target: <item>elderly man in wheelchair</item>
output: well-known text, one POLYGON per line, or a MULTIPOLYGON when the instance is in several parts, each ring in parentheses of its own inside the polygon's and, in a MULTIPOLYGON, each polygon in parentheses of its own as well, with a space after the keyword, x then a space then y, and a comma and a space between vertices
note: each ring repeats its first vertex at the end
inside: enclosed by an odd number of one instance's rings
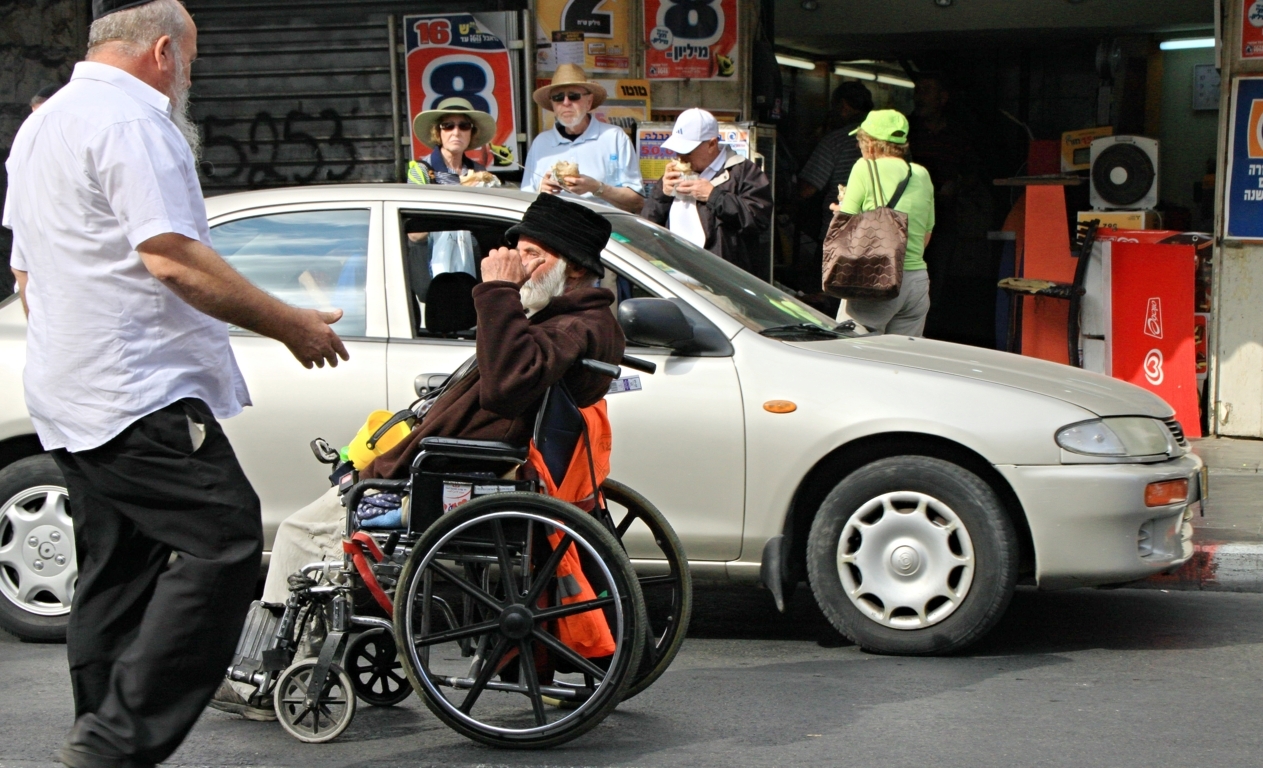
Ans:
MULTIPOLYGON (((595 284, 605 274, 599 258, 612 229, 604 216, 554 196, 541 196, 505 237, 514 248, 496 248, 480 264, 484 282, 474 289, 477 323, 476 354, 437 389, 377 431, 380 436, 398 421, 412 427, 407 436, 358 472, 345 464, 334 471, 334 489, 281 524, 276 538, 262 601, 254 604, 226 680, 210 706, 254 719, 279 719, 287 731, 304 742, 328 741, 348 727, 358 699, 380 707, 396 704, 416 689, 434 715, 465 736, 494 746, 537 748, 559 744, 581 735, 663 673, 682 641, 691 607, 691 586, 680 542, 660 513, 636 493, 608 479, 611 438, 603 397, 621 364, 652 370, 652 364, 624 357, 625 337, 611 309, 613 294, 595 284), (638 576, 620 539, 634 526, 647 530, 664 555, 653 575, 638 576), (626 510, 616 522, 609 501, 626 510)), ((332 464, 338 456, 314 440, 312 449, 332 464)))

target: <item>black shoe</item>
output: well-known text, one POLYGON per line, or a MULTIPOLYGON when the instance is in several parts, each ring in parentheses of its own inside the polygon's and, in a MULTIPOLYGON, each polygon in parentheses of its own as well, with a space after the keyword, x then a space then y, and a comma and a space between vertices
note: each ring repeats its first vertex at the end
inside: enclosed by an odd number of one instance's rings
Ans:
POLYGON ((258 721, 275 721, 277 717, 274 708, 262 706, 262 702, 254 702, 241 696, 228 680, 223 680, 208 706, 216 710, 240 715, 248 719, 258 721))

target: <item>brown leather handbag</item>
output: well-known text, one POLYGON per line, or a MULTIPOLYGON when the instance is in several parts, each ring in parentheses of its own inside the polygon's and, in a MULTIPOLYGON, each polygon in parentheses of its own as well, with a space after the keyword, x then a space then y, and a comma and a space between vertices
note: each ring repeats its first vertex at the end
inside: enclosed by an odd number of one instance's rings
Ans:
MULTIPOLYGON (((822 289, 829 296, 846 299, 891 299, 897 297, 901 286, 908 231, 908 215, 894 210, 909 182, 912 172, 909 164, 908 174, 898 186, 893 196, 872 210, 854 214, 835 213, 826 235, 823 252, 822 289)), ((873 160, 866 160, 876 199, 883 200, 884 196, 873 160)))

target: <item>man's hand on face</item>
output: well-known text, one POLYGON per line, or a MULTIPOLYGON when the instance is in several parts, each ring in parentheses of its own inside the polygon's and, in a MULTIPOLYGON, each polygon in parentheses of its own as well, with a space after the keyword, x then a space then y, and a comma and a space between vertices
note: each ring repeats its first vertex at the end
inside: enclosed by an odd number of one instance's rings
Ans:
POLYGON ((706 202, 709 198, 714 187, 710 181, 701 178, 693 180, 681 182, 676 186, 679 193, 692 196, 698 202, 706 202))
POLYGON ((540 192, 554 195, 559 193, 565 188, 553 178, 551 171, 546 173, 541 181, 540 192))
POLYGON ((545 262, 544 258, 535 258, 524 264, 521 255, 518 250, 501 247, 493 250, 481 262, 482 275, 484 282, 495 281, 503 281, 512 283, 519 288, 526 283, 545 262))

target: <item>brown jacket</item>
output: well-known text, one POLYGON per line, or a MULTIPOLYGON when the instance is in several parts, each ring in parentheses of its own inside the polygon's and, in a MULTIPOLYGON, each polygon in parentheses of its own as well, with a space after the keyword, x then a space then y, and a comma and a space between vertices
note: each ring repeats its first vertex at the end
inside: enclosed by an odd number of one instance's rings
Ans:
POLYGON ((580 408, 593 404, 606 394, 611 379, 573 365, 582 356, 619 365, 625 348, 625 338, 610 309, 615 296, 607 290, 593 287, 575 289, 555 298, 545 308, 528 319, 521 304, 518 289, 510 282, 496 281, 476 285, 473 294, 477 315, 476 369, 441 396, 407 438, 372 462, 361 474, 364 478, 406 476, 421 438, 439 436, 501 441, 524 447, 531 439, 536 411, 547 388, 563 378, 580 408))

